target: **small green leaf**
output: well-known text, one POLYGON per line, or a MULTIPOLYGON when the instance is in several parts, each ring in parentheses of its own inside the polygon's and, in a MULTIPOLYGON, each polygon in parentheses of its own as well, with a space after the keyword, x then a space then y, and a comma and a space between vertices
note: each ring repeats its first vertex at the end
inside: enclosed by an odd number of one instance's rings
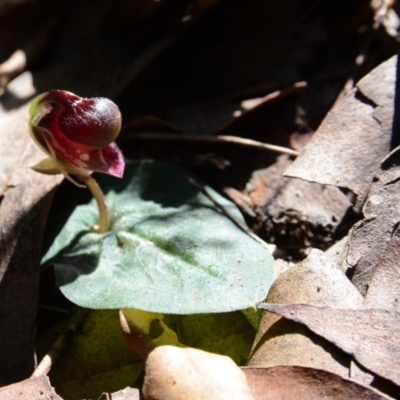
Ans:
POLYGON ((37 172, 44 174, 51 175, 59 174, 61 173, 59 167, 55 161, 51 158, 46 158, 44 159, 38 163, 30 167, 32 169, 37 172))
MULTIPOLYGON (((195 186, 187 178, 195 179, 190 173, 169 164, 143 160, 129 165, 122 181, 102 175, 98 182, 105 192, 111 218, 111 232, 103 234, 91 232, 89 226, 97 223, 98 211, 95 202, 76 208, 44 257, 43 262, 54 264, 57 281, 64 295, 73 302, 83 307, 100 309, 135 308, 149 311, 176 314, 223 312, 253 307, 265 298, 273 279, 273 259, 265 247, 241 230, 228 218, 195 186)), ((233 204, 206 186, 208 193, 237 220, 244 224, 241 214, 233 204)))

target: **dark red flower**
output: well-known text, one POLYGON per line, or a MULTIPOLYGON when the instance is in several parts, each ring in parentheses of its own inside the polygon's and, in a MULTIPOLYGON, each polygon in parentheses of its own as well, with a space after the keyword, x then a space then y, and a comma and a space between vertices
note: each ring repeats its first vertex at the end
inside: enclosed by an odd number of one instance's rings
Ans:
POLYGON ((118 177, 122 177, 125 165, 122 153, 114 141, 120 132, 121 124, 121 115, 119 109, 111 100, 104 98, 82 98, 70 92, 59 90, 53 90, 36 97, 33 101, 29 111, 30 115, 29 126, 32 137, 45 153, 54 161, 57 168, 64 173, 84 177, 93 172, 102 172, 118 177))

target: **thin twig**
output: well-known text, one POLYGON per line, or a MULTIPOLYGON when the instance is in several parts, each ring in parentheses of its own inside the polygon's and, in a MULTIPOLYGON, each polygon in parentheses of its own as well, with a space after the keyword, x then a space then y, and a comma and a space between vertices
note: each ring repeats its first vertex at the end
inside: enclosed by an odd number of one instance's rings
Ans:
POLYGON ((280 146, 268 144, 250 139, 234 136, 220 135, 216 136, 208 135, 181 134, 171 133, 163 133, 133 132, 124 135, 124 137, 131 139, 167 140, 178 141, 189 141, 206 142, 229 143, 257 148, 290 155, 297 157, 300 153, 298 151, 280 146))
POLYGON ((262 105, 264 106, 269 103, 297 92, 306 88, 308 84, 304 81, 299 81, 288 87, 269 93, 262 97, 251 98, 246 100, 243 100, 240 104, 244 112, 250 111, 259 106, 262 105))
POLYGON ((86 310, 78 310, 71 319, 70 323, 66 329, 62 332, 59 335, 53 344, 51 348, 46 354, 33 372, 32 377, 38 377, 47 375, 50 371, 56 360, 63 350, 69 338, 74 335, 81 324, 84 318, 88 311, 86 310))

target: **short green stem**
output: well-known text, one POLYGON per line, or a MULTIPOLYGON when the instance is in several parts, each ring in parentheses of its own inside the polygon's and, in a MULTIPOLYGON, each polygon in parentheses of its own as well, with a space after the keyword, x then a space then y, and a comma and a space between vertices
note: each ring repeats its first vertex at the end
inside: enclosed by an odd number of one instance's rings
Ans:
POLYGON ((95 199, 97 203, 99 210, 99 223, 95 230, 100 233, 104 233, 109 231, 110 225, 110 219, 104 195, 101 189, 95 180, 90 176, 84 180, 85 183, 91 192, 95 199))

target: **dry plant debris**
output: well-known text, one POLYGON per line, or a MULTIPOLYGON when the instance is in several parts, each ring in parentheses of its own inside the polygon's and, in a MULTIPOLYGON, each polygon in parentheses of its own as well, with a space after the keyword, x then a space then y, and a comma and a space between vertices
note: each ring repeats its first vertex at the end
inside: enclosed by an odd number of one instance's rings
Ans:
MULTIPOLYGON (((345 375, 368 381, 374 385, 385 389, 397 398, 397 389, 384 381, 389 380, 396 385, 400 385, 397 362, 399 341, 397 327, 400 320, 398 313, 398 227, 400 216, 397 210, 399 168, 397 147, 389 154, 390 148, 396 146, 398 117, 395 107, 397 103, 397 58, 392 58, 363 79, 349 96, 329 114, 303 153, 288 170, 288 174, 322 183, 345 187, 357 195, 354 208, 362 206, 363 219, 355 225, 348 238, 339 250, 334 268, 341 268, 350 278, 342 276, 359 298, 344 305, 330 303, 314 294, 319 290, 307 289, 303 282, 308 275, 301 268, 313 259, 313 255, 301 263, 283 272, 276 280, 263 308, 284 318, 280 320, 268 313, 264 314, 262 321, 272 320, 258 335, 265 335, 261 344, 257 342, 250 364, 261 365, 257 354, 286 334, 285 329, 278 329, 278 322, 292 326, 293 332, 299 333, 296 323, 300 323, 312 331, 300 331, 308 338, 318 337, 317 343, 323 338, 351 356, 351 368, 345 375), (344 123, 339 131, 339 125, 348 117, 350 121, 357 108, 366 103, 366 99, 370 99, 373 115, 366 113, 361 121, 358 117, 351 126, 344 123), (373 139, 380 142, 377 147, 374 142, 365 142, 362 135, 363 122, 368 120, 372 125, 379 123, 379 133, 373 139), (371 380, 363 371, 354 372, 354 359, 373 375, 371 380), (368 168, 359 168, 352 164, 355 160, 369 164, 368 168), (359 158, 355 158, 354 149, 360 150, 359 158), (358 90, 363 94, 355 104, 358 90), (382 85, 373 85, 379 76, 382 85), (349 165, 348 176, 341 173, 349 165), (316 163, 322 163, 320 168, 311 168, 316 163), (322 152, 322 148, 327 149, 328 157, 322 152), (309 297, 302 297, 303 289, 309 297), (355 134, 354 129, 358 129, 361 135, 355 134), (280 292, 289 294, 280 297, 280 292), (335 163, 329 162, 331 155, 335 163), (342 164, 338 167, 335 160, 342 164)), ((310 355, 307 342, 295 346, 296 352, 280 363, 310 365, 306 358, 296 360, 296 354, 310 355)), ((277 348, 276 353, 284 356, 295 342, 291 338, 284 346, 277 348)), ((316 281, 311 280, 323 293, 325 288, 316 281)), ((332 356, 338 351, 324 347, 332 356)), ((325 265, 319 270, 325 274, 328 270, 325 265)), ((313 357, 314 367, 318 367, 318 359, 313 357)), ((322 367, 334 371, 334 366, 322 367)), ((269 355, 274 354, 266 351, 267 364, 269 355)), ((272 359, 272 365, 279 364, 272 359)), ((346 301, 344 296, 338 300, 346 301)))
POLYGON ((6 387, 0 388, 0 394, 1 398, 5 400, 28 399, 53 400, 64 400, 58 396, 51 385, 48 376, 42 376, 33 378, 33 377, 6 387))
POLYGON ((246 187, 246 193, 253 203, 253 208, 264 216, 263 226, 264 234, 270 242, 274 243, 281 249, 291 250, 296 249, 302 250, 314 247, 325 249, 333 243, 333 235, 351 206, 349 199, 336 187, 306 181, 296 178, 283 177, 284 171, 293 163, 287 156, 281 155, 273 165, 267 168, 255 171, 252 175, 246 187))
POLYGON ((46 218, 56 186, 62 180, 58 177, 41 177, 25 168, 29 165, 37 161, 40 155, 26 135, 27 110, 25 106, 15 117, 3 117, 0 122, 0 198, 1 203, 0 214, 0 273, 1 279, 0 302, 0 359, 9 361, 0 363, 0 384, 6 384, 12 376, 22 379, 31 373, 34 366, 34 355, 32 351, 34 346, 34 330, 40 269, 39 271, 38 266, 42 252, 35 242, 31 240, 33 235, 43 235, 46 218))
POLYGON ((390 398, 382 394, 370 387, 365 386, 351 380, 344 378, 325 370, 293 365, 284 365, 265 368, 245 367, 243 369, 255 400, 266 400, 287 399, 306 400, 310 399, 349 400, 382 400, 390 398))
MULTIPOLYGON (((264 313, 260 323, 249 362, 249 366, 269 366, 287 364, 301 365, 329 370, 344 377, 349 376, 350 358, 345 356, 341 351, 331 346, 323 339, 316 335, 312 334, 303 326, 284 318, 280 318, 270 313, 264 313)), ((354 308, 362 305, 363 301, 362 297, 356 289, 346 277, 335 265, 325 258, 324 253, 318 250, 313 250, 309 257, 301 263, 291 267, 281 273, 275 281, 266 300, 266 304, 273 303, 289 304, 299 302, 354 308)))
POLYGON ((104 393, 100 396, 98 400, 140 400, 140 393, 138 389, 134 389, 129 387, 124 389, 117 392, 111 393, 104 393))
POLYGON ((369 308, 357 309, 322 306, 316 306, 309 304, 296 304, 284 305, 263 303, 260 307, 285 317, 287 319, 302 323, 319 335, 351 355, 366 368, 382 377, 392 380, 398 386, 400 382, 400 361, 398 357, 400 342, 400 338, 397 326, 400 314, 396 311, 390 311, 383 309, 369 308))
POLYGON ((349 189, 357 196, 357 205, 363 204, 366 195, 376 172, 385 156, 389 153, 392 143, 392 123, 395 111, 395 97, 397 81, 397 56, 384 63, 360 81, 348 96, 330 112, 302 153, 287 170, 285 175, 334 186, 349 189))

